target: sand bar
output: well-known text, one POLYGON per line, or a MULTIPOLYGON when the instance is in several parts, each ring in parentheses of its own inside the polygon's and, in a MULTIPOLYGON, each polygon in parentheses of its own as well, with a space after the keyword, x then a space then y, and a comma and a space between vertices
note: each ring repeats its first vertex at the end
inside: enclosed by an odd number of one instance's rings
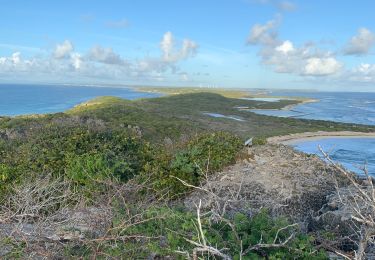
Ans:
POLYGON ((292 145, 300 142, 317 140, 329 138, 375 138, 375 132, 366 133, 364 132, 342 131, 330 132, 323 131, 320 131, 316 132, 308 132, 293 134, 291 134, 283 136, 279 136, 271 137, 267 139, 268 143, 273 144, 279 144, 292 145))

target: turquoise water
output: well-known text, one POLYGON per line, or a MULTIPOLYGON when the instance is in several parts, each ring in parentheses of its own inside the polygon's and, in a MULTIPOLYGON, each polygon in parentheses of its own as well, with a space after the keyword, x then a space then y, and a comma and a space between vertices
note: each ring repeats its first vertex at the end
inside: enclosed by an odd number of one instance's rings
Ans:
POLYGON ((152 97, 158 96, 159 94, 138 92, 129 88, 103 87, 75 86, 47 85, 20 85, 0 84, 0 115, 12 116, 24 114, 36 114, 61 112, 73 107, 78 104, 89 100, 99 96, 115 96, 127 99, 132 99, 152 97))
POLYGON ((316 140, 301 142, 296 143, 292 145, 295 149, 308 153, 312 154, 316 154, 323 157, 317 146, 321 146, 324 151, 330 155, 331 159, 340 163, 346 168, 359 174, 364 174, 363 168, 366 166, 370 174, 375 176, 375 138, 343 138, 331 138, 316 140))
POLYGON ((260 114, 283 117, 289 117, 307 119, 315 119, 340 122, 371 125, 375 125, 375 93, 351 92, 305 92, 273 91, 268 94, 276 96, 303 97, 315 99, 320 102, 308 103, 295 106, 290 110, 254 110, 253 112, 260 114))
MULTIPOLYGON (((302 104, 294 107, 290 110, 262 110, 252 111, 260 114, 284 117, 291 117, 305 119, 314 119, 350 123, 370 125, 375 125, 375 93, 339 92, 302 92, 280 91, 272 91, 268 94, 276 96, 301 97, 313 98, 319 100, 319 102, 302 104)), ((298 150, 308 153, 313 153, 321 156, 317 145, 321 145, 325 151, 331 151, 331 155, 332 159, 340 163, 347 168, 360 174, 364 172, 360 168, 367 164, 369 173, 375 176, 375 139, 371 138, 331 138, 312 141, 301 142, 293 146, 298 150)))

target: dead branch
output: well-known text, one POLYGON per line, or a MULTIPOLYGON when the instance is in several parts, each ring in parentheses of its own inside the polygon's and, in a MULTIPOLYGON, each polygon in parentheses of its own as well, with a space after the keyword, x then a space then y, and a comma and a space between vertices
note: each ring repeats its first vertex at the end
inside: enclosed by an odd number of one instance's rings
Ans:
POLYGON ((359 260, 366 259, 366 251, 369 245, 374 244, 375 232, 375 195, 374 180, 369 174, 366 167, 362 168, 367 181, 360 181, 357 176, 351 173, 330 158, 329 154, 327 153, 319 146, 319 149, 326 161, 341 173, 352 184, 347 188, 347 192, 343 194, 341 189, 336 185, 336 191, 341 204, 345 206, 350 212, 350 216, 353 222, 353 228, 358 237, 358 238, 355 242, 357 245, 357 250, 354 251, 354 255, 351 259, 359 260))

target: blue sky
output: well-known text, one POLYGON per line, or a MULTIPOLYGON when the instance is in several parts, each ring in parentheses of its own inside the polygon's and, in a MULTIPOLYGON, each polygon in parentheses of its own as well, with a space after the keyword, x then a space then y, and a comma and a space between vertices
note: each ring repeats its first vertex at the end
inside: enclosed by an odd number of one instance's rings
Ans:
POLYGON ((312 88, 328 90, 348 90, 375 91, 375 21, 372 14, 375 9, 375 1, 360 1, 317 0, 313 1, 273 0, 160 1, 89 1, 85 0, 67 1, 10 1, 0 0, 2 14, 0 18, 1 29, 0 42, 0 82, 25 83, 113 84, 140 85, 198 86, 265 88, 312 88))

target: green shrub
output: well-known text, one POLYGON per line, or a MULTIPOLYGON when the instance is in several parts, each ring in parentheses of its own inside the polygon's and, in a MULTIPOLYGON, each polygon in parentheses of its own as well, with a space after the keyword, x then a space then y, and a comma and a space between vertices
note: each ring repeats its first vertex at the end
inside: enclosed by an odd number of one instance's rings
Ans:
MULTIPOLYGON (((290 223, 284 218, 272 219, 266 210, 252 217, 238 213, 224 221, 212 222, 209 215, 205 214, 201 219, 202 227, 207 243, 236 259, 285 259, 327 259, 326 253, 315 250, 312 237, 301 234, 297 227, 284 228, 290 223), (240 252, 260 242, 272 244, 277 233, 279 238, 276 242, 285 241, 292 233, 296 234, 285 247, 273 248, 264 248, 260 250, 253 250, 240 257, 240 252)), ((104 254, 112 257, 139 258, 146 258, 151 255, 168 256, 174 259, 185 259, 186 255, 176 253, 176 251, 191 253, 196 246, 186 240, 201 242, 197 229, 197 223, 196 214, 182 209, 162 207, 153 207, 142 210, 142 214, 136 214, 139 210, 136 205, 126 209, 118 208, 115 214, 111 237, 125 237, 132 238, 123 243, 114 241, 97 245, 92 245, 92 249, 99 250, 104 254), (133 222, 129 222, 129 213, 134 214, 133 222)), ((204 259, 217 259, 206 254, 204 259)), ((86 254, 90 256, 90 251, 84 246, 86 254)))
POLYGON ((253 145, 263 145, 267 144, 267 138, 265 137, 255 137, 253 140, 253 145))
POLYGON ((176 196, 188 190, 177 178, 193 185, 198 185, 204 176, 213 172, 218 171, 229 164, 234 163, 236 156, 242 145, 241 140, 237 137, 227 133, 221 132, 214 132, 216 133, 201 134, 191 140, 181 149, 173 154, 169 154, 160 150, 154 160, 145 166, 144 173, 147 177, 151 174, 154 188, 158 191, 168 191, 170 197, 176 196))
POLYGON ((103 187, 99 184, 103 182, 107 179, 111 179, 112 170, 102 154, 85 154, 81 155, 69 154, 66 157, 66 178, 72 180, 74 184, 74 188, 77 192, 81 187, 87 191, 93 190, 97 190, 103 187))
POLYGON ((152 160, 152 148, 150 144, 133 135, 126 129, 119 131, 102 131, 77 126, 69 127, 62 125, 49 125, 44 127, 43 132, 37 134, 31 138, 26 140, 20 139, 10 140, 7 142, 0 142, 0 186, 0 190, 4 189, 11 183, 21 180, 26 176, 30 176, 44 174, 51 174, 55 177, 66 177, 73 180, 77 185, 82 186, 89 185, 95 188, 93 182, 107 178, 123 182, 127 181, 140 173, 148 161, 152 160))
POLYGON ((235 156, 242 146, 242 142, 240 138, 231 134, 223 132, 213 132, 215 133, 203 134, 198 136, 189 142, 187 148, 189 155, 190 160, 197 164, 203 171, 207 166, 210 171, 215 171, 219 170, 230 163, 234 162, 235 156))

